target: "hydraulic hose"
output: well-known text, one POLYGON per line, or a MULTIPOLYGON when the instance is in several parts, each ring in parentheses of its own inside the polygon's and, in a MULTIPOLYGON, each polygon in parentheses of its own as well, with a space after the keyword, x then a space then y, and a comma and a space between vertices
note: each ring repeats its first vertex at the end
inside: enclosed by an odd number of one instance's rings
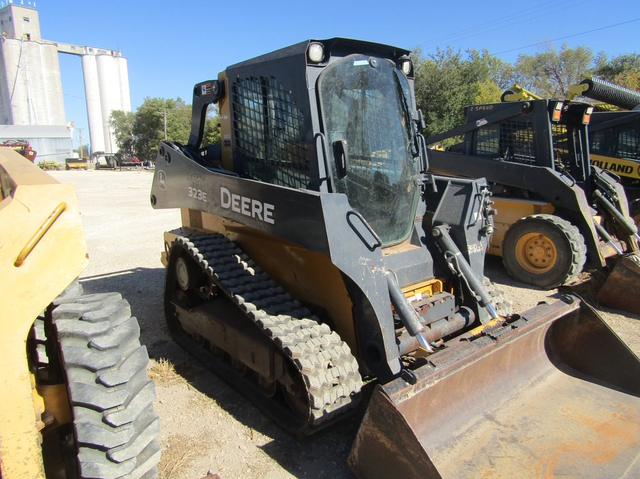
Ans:
POLYGON ((612 238, 606 230, 596 221, 594 221, 594 225, 597 231, 603 239, 611 245, 616 251, 618 255, 622 255, 624 253, 615 243, 612 238))
POLYGON ((624 109, 631 110, 640 105, 640 93, 634 91, 609 82, 596 78, 584 79, 580 84, 588 87, 583 91, 582 95, 589 98, 616 106, 624 109))

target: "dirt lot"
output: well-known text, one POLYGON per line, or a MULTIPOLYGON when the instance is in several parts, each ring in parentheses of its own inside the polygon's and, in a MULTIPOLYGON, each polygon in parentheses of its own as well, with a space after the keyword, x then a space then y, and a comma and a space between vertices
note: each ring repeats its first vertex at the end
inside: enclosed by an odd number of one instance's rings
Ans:
MULTIPOLYGON (((163 456, 160 466, 160 478, 189 478, 218 477, 222 479, 261 478, 353 478, 345 462, 365 407, 360 407, 352 417, 310 438, 296 440, 277 428, 256 409, 171 341, 163 318, 162 297, 164 272, 159 258, 163 246, 162 235, 164 231, 178 227, 180 220, 178 210, 153 210, 148 201, 153 174, 149 171, 89 171, 50 172, 57 180, 77 186, 91 263, 80 278, 87 292, 119 291, 129 301, 141 327, 141 342, 147 346, 152 361, 150 373, 155 379, 157 392, 156 409, 161 419, 163 456)), ((515 284, 506 276, 498 261, 489 259, 486 273, 491 280, 504 286, 517 311, 523 311, 546 299, 552 299, 558 293, 527 289, 515 284)), ((640 356, 640 317, 602 310, 601 314, 636 354, 640 356)))

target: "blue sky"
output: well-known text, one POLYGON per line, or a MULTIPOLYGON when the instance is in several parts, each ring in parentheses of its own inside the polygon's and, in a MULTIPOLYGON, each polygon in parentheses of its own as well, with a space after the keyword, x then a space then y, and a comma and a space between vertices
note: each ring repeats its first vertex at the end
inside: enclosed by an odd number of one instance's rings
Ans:
MULTIPOLYGON (((621 54, 640 52, 640 0, 565 0, 513 1, 423 0, 419 2, 326 0, 314 2, 303 0, 270 1, 147 1, 13 0, 14 4, 35 5, 39 13, 42 37, 47 40, 118 50, 127 58, 133 112, 146 97, 181 98, 190 104, 193 84, 214 77, 228 65, 310 38, 322 39, 340 36, 390 44, 410 49, 420 47, 425 54, 450 46, 457 50, 484 49, 506 61, 515 62, 520 54, 534 54, 544 50, 546 43, 558 47, 565 43, 570 47, 585 46, 597 53, 604 50, 610 57, 621 54)), ((84 131, 85 143, 89 140, 80 57, 60 55, 60 60, 67 118, 84 131)))

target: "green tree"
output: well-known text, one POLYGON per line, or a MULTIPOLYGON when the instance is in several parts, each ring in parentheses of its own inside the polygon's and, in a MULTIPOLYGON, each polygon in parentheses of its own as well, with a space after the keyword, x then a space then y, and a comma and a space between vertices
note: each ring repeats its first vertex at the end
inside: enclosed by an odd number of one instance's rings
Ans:
POLYGON ((180 126, 178 120, 174 117, 171 106, 174 106, 173 100, 169 100, 158 98, 151 98, 147 97, 136 111, 133 126, 133 135, 135 139, 135 147, 136 155, 143 161, 155 161, 158 146, 165 136, 165 125, 167 133, 167 139, 172 139, 179 141, 183 138, 174 138, 177 129, 179 134, 180 126))
MULTIPOLYGON (((427 126, 424 133, 428 137, 446 131, 462 124, 466 121, 464 114, 464 107, 479 102, 488 102, 499 101, 501 91, 511 83, 513 76, 513 69, 508 63, 504 62, 484 51, 468 50, 464 58, 460 51, 455 52, 452 48, 440 49, 426 58, 422 58, 420 49, 413 53, 415 76, 415 88, 417 105, 423 112, 427 126)), ((454 140, 443 142, 444 147, 455 141, 454 140)))
MULTIPOLYGON (((110 124, 114 130, 120 154, 127 156, 136 156, 144 161, 155 161, 157 149, 161 141, 166 140, 184 144, 188 142, 191 129, 191 107, 179 98, 175 100, 171 99, 153 98, 146 97, 135 113, 131 112, 115 111, 111 113, 110 124)), ((211 144, 220 142, 220 129, 216 108, 209 108, 206 119, 203 144, 211 144)))
POLYGON ((617 84, 635 91, 640 92, 640 71, 627 71, 629 72, 619 74, 614 78, 613 83, 617 84))
POLYGON ((501 88, 491 81, 478 82, 478 92, 475 99, 474 103, 477 104, 492 103, 499 102, 503 92, 507 88, 501 88))
POLYGON ((203 145, 207 145, 216 144, 221 142, 221 129, 220 127, 218 111, 216 106, 210 106, 207 111, 203 139, 203 145))
POLYGON ((561 48, 557 50, 551 46, 547 47, 546 51, 532 55, 520 55, 515 65, 518 76, 518 83, 525 88, 545 98, 564 98, 568 92, 569 86, 580 82, 585 74, 589 74, 593 70, 594 56, 590 49, 582 46, 572 49, 563 44, 561 48))
POLYGON ((84 158, 89 156, 89 145, 87 144, 82 144, 77 148, 73 150, 73 151, 77 153, 79 158, 84 158))
POLYGON ((596 67, 593 74, 597 77, 640 92, 640 54, 637 53, 620 55, 608 60, 606 53, 600 53, 596 60, 596 67))
POLYGON ((134 156, 134 147, 133 124, 135 116, 132 112, 125 112, 120 110, 116 110, 111 113, 109 121, 110 126, 113 128, 116 142, 120 153, 127 156, 134 156))

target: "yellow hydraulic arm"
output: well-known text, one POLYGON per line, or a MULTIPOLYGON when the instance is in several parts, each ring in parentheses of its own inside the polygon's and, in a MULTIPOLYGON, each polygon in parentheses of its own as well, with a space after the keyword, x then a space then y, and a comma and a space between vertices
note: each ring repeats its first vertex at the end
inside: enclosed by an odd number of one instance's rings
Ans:
POLYGON ((501 101, 506 102, 522 101, 533 100, 539 100, 543 98, 526 89, 518 85, 514 85, 504 92, 501 97, 501 101))

